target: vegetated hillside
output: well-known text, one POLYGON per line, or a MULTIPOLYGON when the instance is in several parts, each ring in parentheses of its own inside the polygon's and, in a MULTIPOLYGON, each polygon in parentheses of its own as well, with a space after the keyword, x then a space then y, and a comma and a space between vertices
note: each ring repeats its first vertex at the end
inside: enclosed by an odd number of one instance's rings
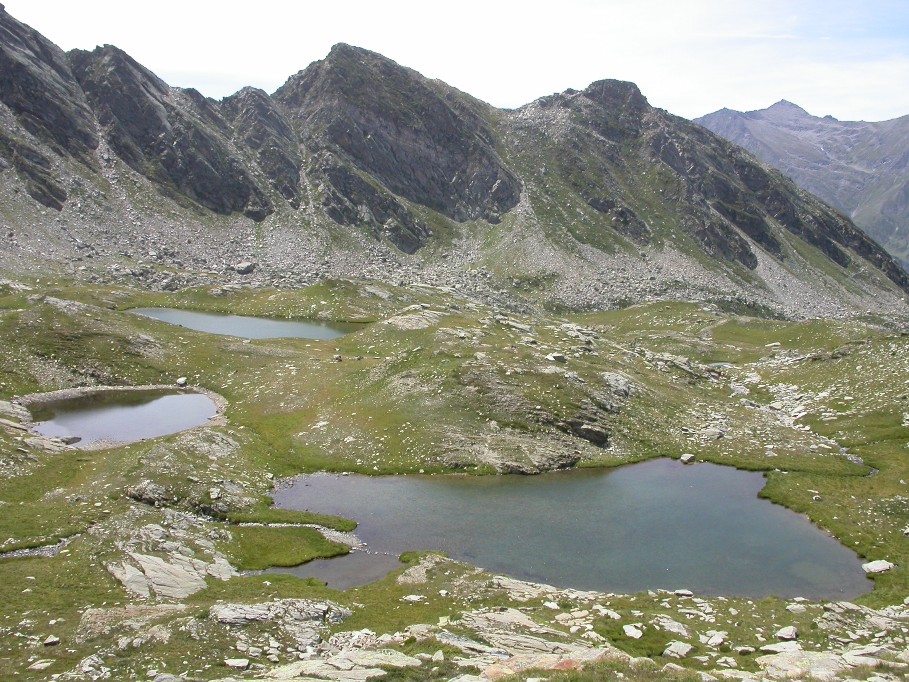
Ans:
MULTIPOLYGON (((708 303, 659 302, 585 314, 504 313, 463 293, 424 286, 332 281, 296 290, 208 287, 161 292, 42 279, 40 284, 0 282, 0 601, 0 679, 220 680, 241 679, 373 679, 392 666, 384 679, 452 682, 497 678, 511 670, 593 667, 568 679, 683 680, 721 678, 730 667, 763 681, 794 678, 861 679, 873 665, 878 679, 896 681, 905 671, 909 586, 906 389, 909 337, 853 320, 768 321, 734 315, 708 303), (767 472, 762 496, 804 515, 869 561, 887 562, 856 605, 835 593, 825 602, 744 592, 711 597, 678 580, 673 560, 638 567, 661 582, 634 595, 534 585, 431 554, 407 553, 389 575, 349 590, 259 568, 293 565, 358 549, 350 559, 375 559, 383 547, 359 545, 352 520, 271 506, 269 493, 280 478, 314 470, 377 474, 535 472, 574 466, 615 467, 651 457, 680 457, 687 452, 704 461, 767 472), (33 394, 64 388, 89 393, 103 385, 171 385, 180 377, 224 398, 224 416, 196 429, 118 447, 84 450, 28 432, 33 394), (242 339, 199 332, 133 314, 130 309, 146 305, 265 316, 373 320, 338 339, 242 339)), ((755 548, 730 560, 747 574, 770 551, 746 518, 731 521, 755 548)), ((797 550, 768 562, 790 563, 793 579, 828 570, 797 550)), ((714 527, 680 505, 694 545, 714 527)), ((573 552, 592 557, 609 549, 582 537, 566 536, 573 552)), ((565 494, 564 503, 571 514, 594 515, 586 494, 565 494)), ((490 536, 509 532, 507 514, 487 529, 490 536)), ((663 543, 666 526, 657 521, 650 542, 663 543)), ((641 501, 629 494, 622 503, 635 510, 641 501)), ((522 676, 558 675, 540 670, 522 676)))
POLYGON ((909 259, 909 115, 883 122, 839 121, 831 116, 815 117, 785 99, 764 110, 741 112, 725 109, 697 118, 695 122, 747 149, 762 161, 780 170, 804 188, 820 197, 848 215, 871 236, 905 264, 909 259))
POLYGON ((713 299, 735 306, 794 315, 838 315, 856 311, 903 312, 909 277, 883 250, 837 212, 705 129, 651 107, 634 84, 607 80, 539 100, 514 111, 499 110, 371 52, 342 44, 291 78, 272 95, 249 87, 219 102, 190 89, 173 88, 113 45, 65 53, 4 11, 0 13, 0 163, 0 226, 4 235, 3 266, 13 271, 68 270, 95 282, 130 281, 170 289, 226 277, 262 284, 298 286, 330 276, 362 276, 458 287, 487 300, 523 306, 603 307, 656 298, 713 299))

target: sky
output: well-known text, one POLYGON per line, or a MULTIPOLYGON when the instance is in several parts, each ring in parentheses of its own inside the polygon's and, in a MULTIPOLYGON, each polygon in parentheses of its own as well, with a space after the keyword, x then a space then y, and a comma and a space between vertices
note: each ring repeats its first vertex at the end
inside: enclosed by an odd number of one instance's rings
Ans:
POLYGON ((514 108, 546 95, 609 78, 636 82, 651 104, 690 119, 724 107, 745 111, 764 108, 784 98, 818 116, 831 115, 841 120, 879 121, 909 114, 909 0, 561 0, 557 2, 360 0, 306 2, 298 0, 219 1, 195 0, 140 2, 125 0, 0 0, 12 16, 32 27, 66 50, 113 43, 173 86, 192 87, 217 100, 251 84, 271 93, 293 74, 327 55, 333 44, 343 42, 378 52, 431 78, 436 78, 500 108, 514 108))

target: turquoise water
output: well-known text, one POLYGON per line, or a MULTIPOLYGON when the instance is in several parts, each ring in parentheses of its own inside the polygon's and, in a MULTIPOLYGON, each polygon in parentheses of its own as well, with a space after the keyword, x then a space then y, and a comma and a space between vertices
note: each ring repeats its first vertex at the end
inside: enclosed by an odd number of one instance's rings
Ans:
MULTIPOLYGON (((373 552, 400 553, 411 550, 440 550, 457 559, 515 577, 564 587, 626 593, 650 589, 689 589, 704 595, 807 597, 813 599, 852 599, 872 589, 854 553, 796 513, 756 497, 764 482, 762 474, 703 463, 688 467, 670 459, 657 459, 612 470, 575 470, 535 476, 409 476, 373 477, 320 474, 305 476, 273 494, 277 506, 339 515, 358 521, 358 534, 373 552)), ((330 570, 320 576, 331 584, 330 570)))
POLYGON ((164 308, 136 308, 131 312, 175 325, 208 333, 252 339, 287 338, 301 338, 319 340, 329 340, 341 337, 363 325, 279 320, 266 318, 197 312, 187 310, 164 308))

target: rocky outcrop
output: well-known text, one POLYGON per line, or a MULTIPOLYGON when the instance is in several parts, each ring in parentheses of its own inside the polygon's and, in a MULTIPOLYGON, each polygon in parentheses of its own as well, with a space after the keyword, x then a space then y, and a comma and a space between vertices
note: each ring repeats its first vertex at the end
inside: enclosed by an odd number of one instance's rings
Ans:
POLYGON ((169 290, 205 281, 214 271, 245 282, 300 286, 322 278, 363 276, 457 287, 497 304, 577 308, 613 306, 657 298, 716 299, 787 315, 843 315, 872 308, 885 315, 903 309, 909 274, 845 218, 704 128, 651 107, 635 84, 608 80, 540 99, 514 111, 498 110, 374 53, 344 44, 292 77, 272 95, 248 87, 218 103, 191 89, 173 88, 113 45, 66 54, 4 13, 0 17, 0 168, 9 223, 0 262, 21 268, 24 254, 48 267, 124 284, 134 280, 169 290), (121 259, 143 260, 150 255, 156 267, 126 265, 121 259), (36 212, 34 202, 62 211, 62 216, 36 212), (33 228, 25 232, 11 229, 19 217, 33 228), (505 228, 488 229, 508 215, 505 228), (265 223, 257 231, 245 219, 265 223))
POLYGON ((0 140, 0 170, 8 163, 24 181, 26 192, 35 200, 47 207, 60 210, 67 198, 67 192, 54 166, 53 153, 70 156, 89 168, 96 167, 94 151, 98 144, 93 114, 67 62, 66 55, 55 45, 35 31, 14 19, 0 5, 0 140))
POLYGON ((118 48, 108 45, 90 51, 74 50, 68 54, 75 75, 91 102, 111 149, 133 169, 157 183, 162 191, 176 197, 181 195, 216 213, 242 212, 255 220, 263 220, 273 209, 271 203, 249 174, 245 161, 229 144, 230 129, 211 102, 194 90, 183 90, 170 87, 118 48))
POLYGON ((905 263, 909 262, 909 243, 902 229, 909 216, 909 116, 881 122, 861 122, 840 121, 830 116, 815 117, 793 103, 783 100, 766 109, 746 112, 723 109, 699 118, 695 122, 745 148, 759 159, 784 173, 805 189, 817 195, 850 217, 872 237, 905 263))
POLYGON ((225 581, 238 574, 199 526, 200 519, 192 515, 164 509, 165 525, 148 524, 129 531, 127 536, 116 543, 121 551, 122 559, 107 561, 106 568, 133 597, 180 600, 206 588, 206 580, 210 577, 225 581))
POLYGON ((327 58, 290 78, 274 96, 291 114, 308 148, 315 150, 327 149, 378 181, 387 190, 458 221, 480 219, 495 222, 519 200, 520 180, 503 164, 496 151, 494 133, 486 118, 491 108, 377 54, 343 44, 334 46, 327 58))
POLYGON ((49 144, 55 151, 68 153, 89 167, 94 166, 94 151, 98 144, 93 114, 62 50, 34 30, 14 19, 0 5, 0 100, 11 111, 22 128, 40 141, 49 144))
POLYGON ((253 153, 260 169, 293 208, 300 208, 300 171, 302 164, 298 141, 290 123, 265 92, 255 88, 247 87, 221 102, 219 108, 232 127, 234 139, 253 153))

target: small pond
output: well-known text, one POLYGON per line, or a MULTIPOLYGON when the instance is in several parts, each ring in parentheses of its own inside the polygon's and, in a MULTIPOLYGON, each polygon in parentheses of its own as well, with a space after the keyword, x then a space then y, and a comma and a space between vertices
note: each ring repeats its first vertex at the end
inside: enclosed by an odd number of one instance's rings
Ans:
MULTIPOLYGON (((453 558, 522 579, 581 589, 627 593, 650 589, 689 589, 704 595, 804 597, 814 599, 852 599, 872 589, 856 555, 800 515, 756 496, 764 484, 763 474, 703 463, 688 467, 670 459, 657 459, 612 470, 575 470, 535 476, 409 476, 375 477, 318 474, 301 477, 273 494, 277 507, 323 512, 355 519, 359 524, 357 532, 372 552, 400 553, 411 550, 442 550, 453 558)), ((320 576, 332 585, 330 572, 320 576)))
POLYGON ((102 443, 126 443, 175 433, 204 424, 218 412, 216 404, 206 395, 192 392, 138 391, 108 391, 48 403, 32 407, 34 422, 33 430, 42 435, 64 439, 80 439, 73 444, 84 449, 102 443))
POLYGON ((394 569, 401 568, 402 564, 397 555, 384 554, 355 550, 348 554, 329 559, 316 559, 296 567, 268 569, 265 573, 280 573, 291 574, 301 578, 313 578, 326 583, 331 589, 344 590, 368 584, 384 577, 394 569))
POLYGON ((187 310, 167 308, 136 308, 130 312, 171 324, 209 333, 251 339, 292 338, 301 338, 319 340, 328 340, 339 338, 363 326, 347 323, 327 323, 312 321, 294 321, 255 317, 199 312, 187 310))

